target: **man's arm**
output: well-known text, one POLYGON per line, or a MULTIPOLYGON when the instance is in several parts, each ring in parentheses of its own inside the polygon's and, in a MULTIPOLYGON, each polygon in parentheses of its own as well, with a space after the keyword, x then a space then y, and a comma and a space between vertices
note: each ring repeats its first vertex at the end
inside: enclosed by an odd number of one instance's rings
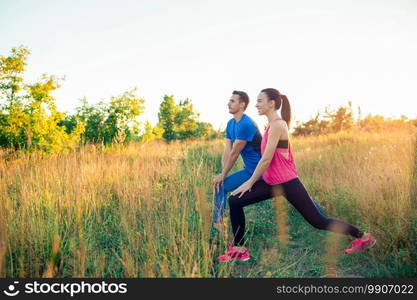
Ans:
POLYGON ((225 147, 222 156, 222 170, 225 166, 227 161, 228 161, 232 148, 232 141, 230 139, 226 138, 225 147))
POLYGON ((241 151, 245 146, 246 145, 246 141, 240 140, 235 140, 235 142, 232 146, 232 143, 230 139, 226 139, 226 143, 224 151, 222 157, 222 173, 220 174, 214 179, 213 183, 215 186, 218 193, 219 191, 219 186, 223 184, 224 179, 232 168, 238 157, 241 151))
POLYGON ((243 140, 239 140, 237 138, 233 144, 232 148, 228 157, 225 161, 222 172, 223 177, 226 177, 227 175, 234 165, 240 153, 246 145, 247 142, 243 140))

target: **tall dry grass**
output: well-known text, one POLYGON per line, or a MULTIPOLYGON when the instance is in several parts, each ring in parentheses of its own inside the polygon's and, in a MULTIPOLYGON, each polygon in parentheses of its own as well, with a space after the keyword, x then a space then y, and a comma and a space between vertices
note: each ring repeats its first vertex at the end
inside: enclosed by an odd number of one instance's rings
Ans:
POLYGON ((43 157, 34 155, 0 163, 0 206, 0 254, 2 275, 11 276, 25 275, 39 277, 63 276, 166 277, 188 277, 211 276, 212 268, 212 253, 207 242, 211 206, 205 192, 209 189, 215 165, 215 153, 220 151, 220 143, 200 143, 194 142, 166 144, 159 141, 148 145, 132 144, 127 147, 115 147, 103 150, 93 146, 64 156, 43 157))
POLYGON ((364 230, 370 231, 378 237, 379 247, 387 251, 394 251, 401 245, 415 243, 411 235, 416 229, 415 224, 409 221, 416 218, 416 148, 416 128, 409 126, 399 130, 374 133, 363 132, 343 133, 325 136, 303 138, 294 140, 293 145, 296 150, 297 165, 303 181, 318 199, 322 199, 320 203, 331 213, 342 216, 346 213, 350 221, 358 222, 364 230))
MULTIPOLYGON (((228 239, 227 233, 222 236, 220 247, 210 247, 208 243, 209 227, 211 219, 213 191, 211 181, 220 164, 223 141, 199 142, 134 144, 103 149, 91 146, 70 154, 45 157, 40 155, 20 156, 10 160, 0 159, 0 276, 17 277, 195 277, 229 276, 234 264, 215 264, 215 257, 223 251, 228 239)), ((410 127, 396 132, 372 133, 341 133, 323 137, 293 138, 292 145, 302 180, 310 192, 332 216, 341 216, 355 222, 378 237, 380 255, 400 248, 412 248, 415 229, 409 220, 416 218, 415 199, 416 195, 415 182, 416 131, 410 127)), ((288 240, 286 227, 278 230, 286 244, 288 240)), ((287 226, 283 218, 278 225, 287 226)))

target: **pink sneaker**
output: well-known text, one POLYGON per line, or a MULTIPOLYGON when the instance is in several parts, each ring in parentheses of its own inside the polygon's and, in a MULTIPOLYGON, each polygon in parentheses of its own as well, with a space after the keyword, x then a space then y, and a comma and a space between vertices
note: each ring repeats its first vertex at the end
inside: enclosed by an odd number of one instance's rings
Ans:
POLYGON ((219 262, 224 262, 232 260, 245 261, 249 260, 250 258, 249 254, 247 249, 243 250, 244 251, 239 250, 234 247, 229 247, 229 248, 226 254, 221 255, 217 258, 219 262))
POLYGON ((365 234, 364 238, 358 238, 351 242, 350 246, 352 247, 348 249, 343 250, 346 253, 359 253, 374 246, 376 242, 376 239, 369 233, 365 233, 365 234))

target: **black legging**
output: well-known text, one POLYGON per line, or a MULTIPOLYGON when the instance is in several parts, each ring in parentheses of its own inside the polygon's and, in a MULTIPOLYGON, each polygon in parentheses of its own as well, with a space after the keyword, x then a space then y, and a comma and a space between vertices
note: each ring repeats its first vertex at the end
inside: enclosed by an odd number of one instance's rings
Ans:
MULTIPOLYGON (((287 199, 313 227, 353 236, 359 239, 364 234, 358 228, 341 220, 328 218, 321 214, 312 201, 305 188, 298 177, 282 184, 287 199)), ((234 238, 234 245, 239 246, 243 246, 245 241, 244 239, 245 227, 245 216, 243 208, 248 205, 263 201, 274 197, 273 192, 273 186, 267 184, 263 179, 259 179, 253 186, 250 192, 248 191, 239 198, 238 195, 228 197, 232 227, 234 238)))

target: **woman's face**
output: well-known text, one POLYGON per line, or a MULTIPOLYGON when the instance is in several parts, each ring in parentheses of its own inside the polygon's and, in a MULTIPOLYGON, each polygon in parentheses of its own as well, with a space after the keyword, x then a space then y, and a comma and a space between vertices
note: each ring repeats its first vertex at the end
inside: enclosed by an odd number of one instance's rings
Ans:
POLYGON ((268 111, 276 109, 275 108, 275 103, 273 100, 269 100, 267 96, 264 92, 261 92, 258 96, 256 105, 254 106, 257 108, 259 116, 260 115, 265 115, 268 111))

